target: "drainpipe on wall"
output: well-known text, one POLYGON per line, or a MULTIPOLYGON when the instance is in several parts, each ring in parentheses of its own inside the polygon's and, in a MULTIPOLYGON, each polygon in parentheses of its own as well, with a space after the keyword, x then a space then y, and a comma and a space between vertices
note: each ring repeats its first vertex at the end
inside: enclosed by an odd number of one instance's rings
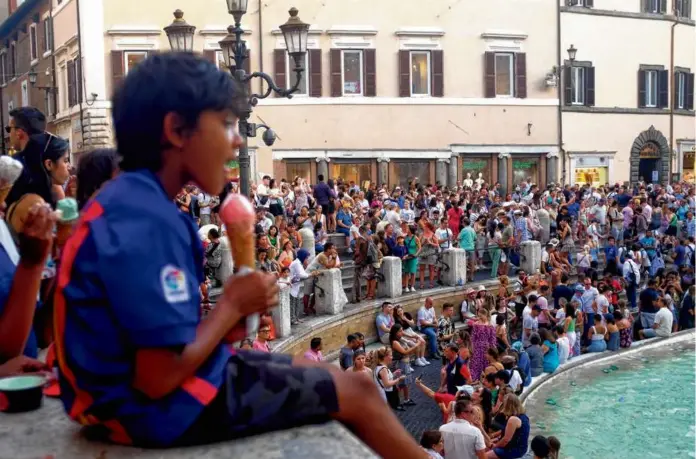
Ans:
MULTIPOLYGON (((51 85, 53 89, 49 94, 51 99, 50 102, 53 113, 53 117, 55 118, 57 114, 57 110, 58 102, 57 104, 58 91, 56 57, 54 48, 55 38, 54 40, 55 31, 53 21, 52 0, 47 0, 49 11, 51 34, 51 41, 50 45, 51 53, 51 66, 52 72, 51 85)), ((48 41, 48 36, 44 38, 48 41)))
POLYGON ((557 80, 557 88, 558 108, 557 115, 558 119, 557 128, 557 138, 559 154, 561 157, 561 168, 562 166, 561 182, 564 186, 566 183, 566 153, 563 148, 563 137, 562 98, 563 89, 562 84, 562 78, 563 74, 562 70, 561 49, 561 13, 560 2, 556 0, 557 41, 556 46, 557 62, 556 67, 559 73, 557 80))
MULTIPOLYGON (((80 0, 75 0, 76 2, 77 35, 78 51, 78 57, 80 65, 80 71, 81 81, 78 83, 84 92, 84 70, 82 50, 81 29, 80 6, 80 0)), ((84 120, 83 99, 83 95, 80 94, 79 110, 80 118, 80 125, 82 145, 81 151, 85 149, 85 133, 84 120)))
POLYGON ((675 19, 671 27, 670 56, 670 70, 669 74, 671 78, 671 82, 667 85, 672 87, 672 92, 669 103, 670 107, 669 130, 669 140, 670 144, 669 161, 669 169, 668 176, 665 181, 669 184, 671 180, 673 168, 674 146, 674 110, 676 90, 675 83, 674 61, 675 43, 675 28, 678 23, 676 17, 677 12, 676 9, 676 1, 673 12, 675 19))

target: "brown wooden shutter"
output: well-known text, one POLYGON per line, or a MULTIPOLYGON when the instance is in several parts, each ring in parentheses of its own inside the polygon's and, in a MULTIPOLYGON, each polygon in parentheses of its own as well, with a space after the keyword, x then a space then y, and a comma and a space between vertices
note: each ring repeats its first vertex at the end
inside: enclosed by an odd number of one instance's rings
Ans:
MULTIPOLYGON (((286 49, 274 49, 274 79, 277 86, 283 88, 288 88, 288 82, 286 70, 286 49)), ((275 97, 280 97, 280 95, 274 92, 275 97)))
POLYGON ((363 51, 364 69, 364 89, 363 94, 367 97, 376 97, 376 49, 366 49, 363 51))
POLYGON ((657 104, 658 108, 665 108, 669 106, 669 70, 660 70, 657 72, 658 76, 658 97, 657 104))
POLYGON ((694 110, 694 84, 695 80, 694 77, 694 73, 687 73, 685 79, 686 87, 685 108, 688 110, 694 110))
POLYGON ((564 92, 564 105, 568 106, 572 105, 572 74, 571 76, 572 68, 570 67, 566 67, 563 69, 563 73, 562 77, 563 81, 558 84, 563 84, 564 92))
MULTIPOLYGON (((677 107, 678 109, 678 99, 680 88, 678 83, 680 72, 674 72, 673 74, 672 89, 672 107, 676 109, 677 107)), ((684 75, 687 76, 689 75, 684 75)))
POLYGON ((46 23, 48 19, 47 19, 37 24, 37 32, 38 44, 39 48, 37 51, 37 56, 42 56, 46 49, 46 42, 47 38, 45 33, 46 27, 46 23))
POLYGON ((585 70, 585 106, 595 106, 595 67, 586 67, 585 70))
POLYGON ((496 96, 495 66, 495 53, 491 52, 484 52, 484 97, 489 98, 495 98, 496 96))
POLYGON ((407 50, 400 50, 398 56, 398 64, 399 72, 398 76, 399 80, 399 97, 411 97, 410 70, 410 52, 407 50))
POLYGON ((444 97, 444 75, 443 54, 443 50, 433 50, 431 53, 432 76, 431 81, 432 81, 431 96, 434 97, 444 97))
POLYGON ((123 51, 111 51, 112 82, 112 92, 116 90, 121 83, 124 77, 124 55, 123 51))
POLYGON ((638 70, 638 107, 645 107, 646 97, 646 72, 643 70, 638 70))
POLYGON ((514 53, 515 71, 515 97, 520 98, 527 98, 526 73, 526 53, 514 53))
POLYGON ((305 71, 309 76, 309 97, 322 97, 322 51, 319 49, 312 49, 307 51, 309 57, 305 71))
POLYGON ((330 49, 330 81, 331 97, 339 97, 343 96, 341 63, 342 53, 340 49, 330 49))
POLYGON ((217 54, 215 50, 204 50, 203 55, 205 59, 217 65, 216 58, 216 54, 217 54))
POLYGON ((71 107, 76 104, 76 82, 75 61, 68 61, 67 65, 68 95, 68 106, 71 107))

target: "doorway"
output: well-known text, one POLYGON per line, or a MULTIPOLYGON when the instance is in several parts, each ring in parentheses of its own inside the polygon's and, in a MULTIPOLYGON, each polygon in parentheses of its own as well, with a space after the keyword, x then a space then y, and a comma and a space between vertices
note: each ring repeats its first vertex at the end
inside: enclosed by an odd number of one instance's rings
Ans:
POLYGON ((661 178, 660 175, 660 160, 652 158, 641 158, 639 161, 639 180, 641 180, 647 184, 654 183, 660 183, 661 178))

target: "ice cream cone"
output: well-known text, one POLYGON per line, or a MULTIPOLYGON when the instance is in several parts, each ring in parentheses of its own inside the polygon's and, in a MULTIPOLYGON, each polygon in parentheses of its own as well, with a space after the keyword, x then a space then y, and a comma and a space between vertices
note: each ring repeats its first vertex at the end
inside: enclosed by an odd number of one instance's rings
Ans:
POLYGON ((63 247, 72 233, 73 229, 73 222, 62 222, 58 221, 56 224, 56 243, 58 247, 63 247))
POLYGON ((4 202, 6 199, 13 185, 11 184, 7 184, 9 185, 2 186, 0 189, 0 204, 4 202))
POLYGON ((230 248, 235 266, 239 272, 243 267, 250 268, 252 271, 255 267, 255 245, 253 227, 247 229, 239 228, 232 229, 227 225, 227 236, 230 244, 230 248))

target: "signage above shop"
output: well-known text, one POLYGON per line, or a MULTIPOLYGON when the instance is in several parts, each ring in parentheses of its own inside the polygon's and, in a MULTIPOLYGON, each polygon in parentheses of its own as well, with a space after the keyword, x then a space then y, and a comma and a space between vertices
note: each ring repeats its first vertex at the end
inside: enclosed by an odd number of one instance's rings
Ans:
POLYGON ((644 145, 640 152, 640 159, 659 159, 661 155, 658 146, 652 143, 648 143, 644 145))

